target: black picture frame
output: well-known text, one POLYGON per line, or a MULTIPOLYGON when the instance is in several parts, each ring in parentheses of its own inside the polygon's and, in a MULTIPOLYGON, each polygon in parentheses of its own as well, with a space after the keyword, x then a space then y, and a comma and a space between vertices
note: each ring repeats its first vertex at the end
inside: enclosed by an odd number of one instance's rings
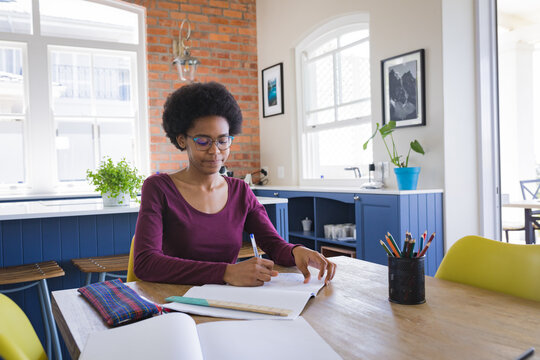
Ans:
POLYGON ((283 88, 283 63, 279 63, 266 68, 261 71, 262 86, 263 118, 278 115, 284 113, 283 88))
POLYGON ((382 113, 383 125, 392 120, 396 121, 396 127, 425 126, 426 122, 425 89, 425 74, 424 49, 420 49, 382 60, 381 65, 382 97, 382 113))

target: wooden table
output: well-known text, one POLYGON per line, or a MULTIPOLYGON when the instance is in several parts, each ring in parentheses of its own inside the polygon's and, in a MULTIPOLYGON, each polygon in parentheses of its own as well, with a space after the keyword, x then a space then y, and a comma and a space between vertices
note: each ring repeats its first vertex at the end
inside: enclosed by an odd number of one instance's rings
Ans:
MULTIPOLYGON (((331 258, 338 264, 337 273, 331 284, 321 290, 317 296, 309 301, 302 315, 321 336, 345 359, 512 359, 533 345, 536 349, 536 358, 540 358, 540 303, 452 282, 426 277, 426 304, 410 306, 394 304, 388 301, 387 270, 385 266, 346 257, 331 258)), ((52 292, 53 312, 60 331, 73 358, 77 359, 89 333, 107 328, 97 313, 74 289, 52 292)), ((167 296, 184 294, 190 286, 142 282, 128 283, 138 293, 161 304, 167 296)), ((196 323, 217 320, 209 317, 194 316, 196 323)))
POLYGON ((536 243, 533 223, 537 223, 535 224, 538 225, 538 218, 533 218, 532 213, 533 209, 540 209, 540 199, 534 199, 530 200, 522 200, 509 202, 502 205, 503 207, 524 208, 525 230, 525 236, 526 244, 534 244, 536 243))

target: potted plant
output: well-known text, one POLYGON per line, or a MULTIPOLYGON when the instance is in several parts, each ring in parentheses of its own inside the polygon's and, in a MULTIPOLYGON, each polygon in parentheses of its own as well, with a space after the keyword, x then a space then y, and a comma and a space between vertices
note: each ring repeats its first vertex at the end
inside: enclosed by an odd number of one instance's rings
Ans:
POLYGON ((391 121, 379 129, 379 123, 376 124, 376 129, 372 135, 363 145, 363 149, 365 150, 370 140, 374 138, 378 132, 379 132, 389 155, 391 161, 395 166, 394 171, 396 175, 399 190, 415 190, 417 185, 418 176, 420 171, 420 167, 408 167, 409 157, 412 150, 423 155, 425 154, 424 150, 417 140, 410 142, 410 147, 406 157, 403 161, 402 156, 398 154, 392 134, 396 126, 395 121, 391 121), (389 135, 392 143, 392 148, 391 151, 386 141, 386 140, 389 135))
POLYGON ((115 165, 111 159, 108 157, 101 162, 99 167, 93 172, 87 169, 87 178, 91 184, 96 186, 96 190, 100 192, 102 196, 104 206, 128 206, 131 198, 137 199, 137 193, 140 189, 143 183, 144 177, 137 174, 137 169, 130 166, 124 158, 115 165))

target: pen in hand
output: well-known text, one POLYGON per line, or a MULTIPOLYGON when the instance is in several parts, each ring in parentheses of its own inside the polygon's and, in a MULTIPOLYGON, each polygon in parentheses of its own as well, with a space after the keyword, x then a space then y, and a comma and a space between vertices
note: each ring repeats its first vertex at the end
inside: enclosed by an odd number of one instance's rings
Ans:
POLYGON ((257 245, 255 241, 255 238, 253 233, 251 234, 250 235, 251 243, 253 248, 254 256, 257 258, 261 258, 261 257, 258 252, 257 245))

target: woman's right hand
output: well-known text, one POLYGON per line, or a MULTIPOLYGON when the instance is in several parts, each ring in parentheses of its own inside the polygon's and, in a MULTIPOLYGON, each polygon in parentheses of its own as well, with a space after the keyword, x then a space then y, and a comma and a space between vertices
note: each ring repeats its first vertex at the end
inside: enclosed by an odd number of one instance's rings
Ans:
POLYGON ((258 258, 255 257, 235 264, 227 265, 223 279, 228 284, 236 286, 260 286, 272 279, 270 278, 278 275, 277 271, 273 270, 274 262, 268 259, 258 258))

